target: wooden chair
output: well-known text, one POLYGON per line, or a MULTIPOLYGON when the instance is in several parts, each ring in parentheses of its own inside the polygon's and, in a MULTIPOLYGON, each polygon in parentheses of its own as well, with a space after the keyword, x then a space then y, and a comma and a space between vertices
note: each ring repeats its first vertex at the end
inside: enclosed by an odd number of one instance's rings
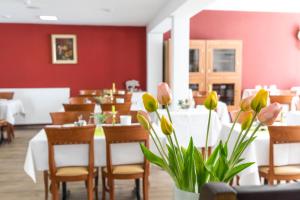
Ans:
MULTIPOLYGON (((138 111, 118 111, 116 114, 116 123, 120 123, 120 116, 123 115, 130 115, 132 119, 131 122, 134 123, 138 123, 137 116, 138 111)), ((107 114, 108 117, 106 118, 105 123, 107 124, 111 124, 113 119, 112 118, 111 112, 107 111, 105 111, 104 114, 107 114)))
MULTIPOLYGON (((54 112, 50 113, 51 118, 53 126, 54 125, 60 125, 73 123, 78 120, 79 117, 82 116, 82 119, 88 122, 89 122, 90 117, 91 113, 89 112, 70 111, 68 112, 54 112)), ((47 200, 48 198, 48 175, 48 171, 44 171, 44 179, 45 195, 45 199, 47 200)))
POLYGON ((102 95, 102 91, 100 90, 80 90, 79 93, 80 96, 85 95, 97 96, 101 96, 102 95))
POLYGON ((259 175, 269 182, 268 183, 268 184, 273 185, 275 180, 279 181, 284 180, 288 182, 292 180, 296 180, 300 179, 300 164, 296 165, 275 166, 274 161, 275 154, 274 153, 274 144, 279 144, 300 143, 300 126, 269 126, 268 128, 270 137, 269 152, 269 166, 265 166, 259 167, 259 175))
POLYGON ((90 112, 86 111, 70 111, 66 112, 56 112, 50 113, 51 118, 52 120, 52 124, 55 125, 60 125, 73 123, 77 121, 78 121, 79 117, 82 116, 82 120, 84 120, 87 122, 89 122, 91 114, 90 112))
POLYGON ((194 97, 195 107, 198 105, 204 105, 204 102, 207 96, 194 96, 193 99, 194 97))
POLYGON ((288 105, 289 107, 289 111, 291 107, 292 98, 293 100, 294 95, 270 95, 270 103, 274 103, 276 102, 280 104, 288 105))
POLYGON ((132 93, 127 92, 123 95, 119 94, 114 94, 114 99, 119 98, 123 98, 124 100, 124 102, 131 102, 132 94, 132 93))
POLYGON ((98 195, 97 182, 95 184, 95 189, 93 186, 93 179, 98 177, 98 170, 94 166, 94 139, 95 125, 90 125, 82 127, 74 127, 62 128, 46 127, 45 130, 47 135, 48 143, 48 148, 49 168, 51 184, 52 200, 59 200, 59 192, 58 190, 60 182, 86 181, 87 185, 88 200, 93 200, 93 190, 95 190, 96 199, 98 199, 98 195), (55 161, 55 155, 54 146, 61 145, 73 145, 76 144, 88 144, 88 166, 84 167, 80 166, 61 167, 57 167, 55 161))
POLYGON ((102 199, 105 200, 105 192, 108 191, 110 195, 110 200, 115 200, 114 191, 114 179, 133 179, 137 180, 141 178, 143 179, 143 192, 144 200, 148 200, 148 188, 149 166, 149 162, 145 157, 143 163, 127 165, 113 165, 112 161, 111 146, 112 144, 121 143, 144 143, 147 148, 149 148, 149 134, 139 125, 135 126, 111 126, 109 127, 105 126, 103 127, 105 135, 106 143, 106 159, 107 167, 102 167, 102 178, 103 192, 102 199), (106 185, 106 179, 108 183, 108 188, 106 185))
POLYGON ((69 111, 86 111, 92 113, 94 113, 95 108, 95 104, 63 104, 64 109, 66 112, 69 111))
POLYGON ((9 100, 13 99, 14 93, 15 92, 0 92, 0 99, 5 99, 9 100))
POLYGON ((76 97, 70 97, 69 100, 69 104, 85 104, 90 101, 88 97, 80 96, 76 97))
POLYGON ((100 104, 102 112, 108 111, 112 111, 112 106, 115 106, 115 110, 118 111, 122 111, 129 112, 131 107, 131 103, 129 102, 125 103, 127 102, 121 104, 111 103, 100 104))
POLYGON ((10 143, 15 136, 14 133, 14 129, 13 125, 8 122, 5 120, 0 120, 0 142, 1 144, 4 140, 4 132, 6 132, 7 136, 7 142, 10 143))

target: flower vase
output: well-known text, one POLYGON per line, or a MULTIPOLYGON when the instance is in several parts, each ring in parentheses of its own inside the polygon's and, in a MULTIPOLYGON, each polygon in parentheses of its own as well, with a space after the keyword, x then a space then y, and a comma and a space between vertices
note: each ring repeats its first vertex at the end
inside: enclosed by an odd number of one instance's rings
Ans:
POLYGON ((200 200, 200 193, 197 193, 189 192, 181 190, 176 187, 174 187, 174 200, 200 200))

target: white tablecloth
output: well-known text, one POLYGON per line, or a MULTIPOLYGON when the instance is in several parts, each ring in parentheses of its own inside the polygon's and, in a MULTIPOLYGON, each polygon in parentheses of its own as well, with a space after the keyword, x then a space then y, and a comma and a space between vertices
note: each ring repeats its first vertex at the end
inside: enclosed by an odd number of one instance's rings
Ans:
POLYGON ((289 125, 300 125, 300 111, 291 111, 287 113, 286 116, 286 124, 289 125))
POLYGON ((25 112, 23 104, 20 100, 8 100, 0 99, 0 119, 3 119, 7 121, 12 124, 15 124, 15 116, 18 115, 25 115, 25 112))
MULTIPOLYGON (((171 111, 171 117, 173 121, 173 125, 177 135, 180 145, 187 147, 189 143, 190 137, 193 137, 194 144, 198 147, 205 147, 205 142, 206 134, 208 119, 208 110, 192 109, 186 109, 188 110, 183 110, 171 111)), ((218 140, 221 127, 221 123, 218 116, 216 112, 212 112, 211 121, 210 135, 209 140, 209 146, 214 146, 218 140)), ((159 114, 164 114, 167 118, 167 114, 165 110, 159 110, 159 114)))
MULTIPOLYGON (((46 134, 43 128, 35 137, 30 140, 28 147, 25 161, 24 165, 24 169, 28 176, 32 178, 35 183, 36 181, 36 171, 41 171, 48 170, 48 147, 46 134)), ((86 166, 88 162, 88 152, 87 145, 64 145, 60 146, 55 146, 55 157, 56 165, 60 167, 63 166, 86 166)), ((141 151, 138 143, 133 143, 129 144, 112 144, 112 164, 125 164, 138 163, 143 162, 143 155, 141 151)), ((95 152, 95 166, 106 166, 106 145, 104 136, 95 136, 94 150, 95 152)), ((165 136, 159 131, 158 132, 159 136, 164 146, 166 143, 165 136)), ((151 139, 150 146, 151 150, 155 153, 158 154, 154 144, 151 139)), ((158 131, 158 127, 154 125, 154 126, 158 131)))
MULTIPOLYGON (((245 158, 245 162, 256 162, 254 164, 242 172, 240 174, 240 185, 257 185, 261 184, 259 178, 258 170, 258 166, 269 165, 269 136, 268 131, 260 131, 257 133, 257 137, 244 153, 241 158, 245 158)), ((300 150, 300 144, 279 144, 275 146, 274 151, 275 155, 274 159, 275 165, 280 165, 295 164, 300 163, 300 156, 299 158, 300 150)), ((229 152, 233 149, 234 143, 238 136, 241 126, 237 125, 228 144, 229 152)), ((225 141, 231 128, 231 124, 223 125, 221 132, 221 139, 225 141)))
MULTIPOLYGON (((219 100, 218 105, 218 106, 216 111, 218 115, 221 122, 224 123, 229 123, 231 122, 227 106, 224 102, 220 102, 219 100)), ((198 105, 196 108, 196 109, 205 110, 207 109, 202 105, 198 105)))
MULTIPOLYGON (((243 92, 242 99, 247 98, 247 97, 256 95, 256 93, 260 90, 256 89, 244 89, 243 92)), ((270 94, 271 95, 279 95, 281 92, 281 90, 277 89, 268 89, 270 88, 266 89, 270 94)))

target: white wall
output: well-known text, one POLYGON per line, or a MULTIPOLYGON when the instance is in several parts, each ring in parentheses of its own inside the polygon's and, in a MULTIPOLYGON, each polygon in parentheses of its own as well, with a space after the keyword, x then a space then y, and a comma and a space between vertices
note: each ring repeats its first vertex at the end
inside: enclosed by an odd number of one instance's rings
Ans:
POLYGON ((62 107, 62 103, 67 103, 70 96, 70 88, 5 88, 1 88, 0 91, 14 91, 14 99, 18 99, 22 101, 25 111, 25 117, 20 116, 16 118, 16 125, 35 124, 47 124, 51 123, 51 119, 49 113, 54 112, 61 111, 62 107))

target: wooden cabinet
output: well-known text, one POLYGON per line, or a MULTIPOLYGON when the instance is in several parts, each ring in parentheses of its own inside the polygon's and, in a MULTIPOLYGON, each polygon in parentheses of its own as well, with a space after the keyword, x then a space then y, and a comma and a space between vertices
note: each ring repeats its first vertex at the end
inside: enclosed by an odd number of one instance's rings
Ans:
MULTIPOLYGON (((194 93, 203 93, 208 92, 211 88, 216 91, 220 97, 220 100, 226 103, 230 109, 234 109, 238 107, 241 95, 241 81, 242 59, 242 42, 235 40, 191 40, 190 43, 189 66, 189 85, 194 93)), ((171 70, 170 57, 170 40, 165 43, 164 80, 169 83, 169 74, 171 70)))

